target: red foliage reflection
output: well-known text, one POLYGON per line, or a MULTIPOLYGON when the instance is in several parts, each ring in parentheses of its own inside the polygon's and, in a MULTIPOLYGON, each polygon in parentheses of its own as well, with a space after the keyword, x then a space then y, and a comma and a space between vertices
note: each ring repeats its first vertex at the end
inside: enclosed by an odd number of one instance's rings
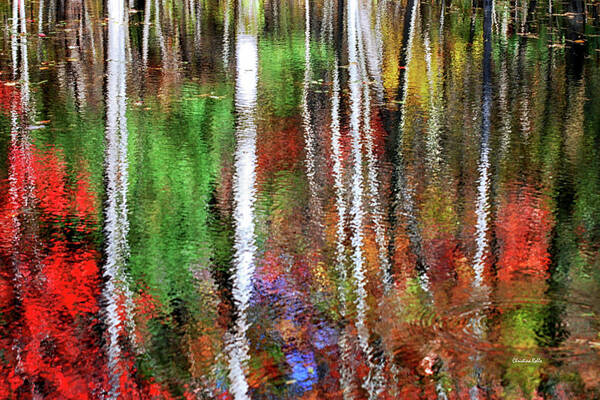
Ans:
POLYGON ((549 247, 549 233, 552 227, 552 218, 551 213, 541 197, 526 187, 516 193, 511 193, 499 212, 497 227, 497 237, 499 242, 498 277, 499 281, 508 281, 527 277, 542 280, 547 278, 550 260, 549 247))
MULTIPOLYGON (((85 172, 78 174, 75 184, 70 182, 60 149, 52 148, 41 150, 30 144, 25 134, 14 132, 10 150, 10 176, 1 189, 0 227, 5 234, 0 237, 0 258, 2 267, 0 274, 0 398, 93 399, 102 397, 110 389, 107 362, 102 345, 102 328, 100 316, 101 274, 99 261, 101 256, 93 235, 98 231, 96 201, 89 188, 88 178, 85 172)), ((133 357, 124 357, 120 370, 125 371, 120 378, 120 399, 162 399, 171 397, 155 382, 137 380, 133 357)))

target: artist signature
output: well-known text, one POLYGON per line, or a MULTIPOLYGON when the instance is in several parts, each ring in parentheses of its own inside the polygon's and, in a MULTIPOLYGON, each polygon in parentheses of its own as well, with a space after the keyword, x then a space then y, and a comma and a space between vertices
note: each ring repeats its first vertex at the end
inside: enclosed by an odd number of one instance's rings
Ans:
POLYGON ((524 363, 531 364, 542 363, 542 359, 534 357, 530 358, 521 358, 513 357, 512 359, 512 363, 519 363, 517 364, 524 363))

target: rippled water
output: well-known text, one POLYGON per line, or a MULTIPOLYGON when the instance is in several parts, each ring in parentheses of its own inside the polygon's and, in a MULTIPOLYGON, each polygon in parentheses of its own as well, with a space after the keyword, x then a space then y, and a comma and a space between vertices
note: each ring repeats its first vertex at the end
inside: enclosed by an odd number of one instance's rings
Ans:
POLYGON ((600 28, 598 3, 517 1, 323 0, 5 0, 0 6, 0 399, 600 399, 600 28))

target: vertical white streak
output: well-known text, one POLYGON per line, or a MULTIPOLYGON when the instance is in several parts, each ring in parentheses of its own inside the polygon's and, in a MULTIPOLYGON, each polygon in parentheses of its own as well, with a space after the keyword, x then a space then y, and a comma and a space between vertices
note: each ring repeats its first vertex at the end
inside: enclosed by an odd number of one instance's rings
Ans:
POLYGON ((54 24, 55 20, 56 0, 50 0, 50 3, 48 9, 48 23, 51 27, 54 24))
POLYGON ((326 0, 323 6, 323 15, 320 34, 321 38, 321 42, 331 42, 333 37, 333 21, 335 13, 334 10, 334 0, 326 0))
MULTIPOLYGON (((479 172, 478 193, 476 213, 477 217, 476 234, 476 253, 474 263, 475 278, 472 286, 479 290, 474 291, 473 296, 487 296, 487 292, 480 289, 487 289, 483 281, 483 276, 488 250, 488 240, 487 236, 489 208, 488 200, 489 180, 489 139, 491 128, 492 84, 492 16, 493 0, 483 0, 484 10, 483 29, 484 47, 482 67, 482 119, 480 160, 478 168, 479 172)), ((475 383, 469 390, 471 399, 479 399, 482 369, 480 351, 469 357, 474 363, 474 373, 475 383)), ((477 338, 482 338, 484 334, 484 315, 479 309, 474 316, 470 319, 469 324, 477 338)), ((476 299, 481 302, 485 297, 476 299)))
POLYGON ((72 62, 74 79, 73 86, 74 90, 74 94, 77 100, 76 105, 78 111, 81 111, 85 103, 86 95, 84 80, 85 79, 82 63, 83 52, 81 50, 81 46, 83 43, 83 25, 81 21, 79 23, 78 36, 68 40, 70 44, 69 49, 70 55, 75 61, 72 62))
MULTIPOLYGON (((338 61, 336 56, 333 71, 333 87, 331 103, 331 147, 333 158, 333 168, 334 184, 336 196, 336 206, 338 217, 336 235, 336 268, 340 281, 339 294, 341 313, 344 318, 347 316, 347 301, 345 289, 345 283, 347 279, 346 264, 346 247, 344 243, 346 240, 346 224, 345 224, 347 209, 345 197, 346 192, 343 181, 344 177, 342 161, 342 156, 340 136, 339 108, 340 104, 340 91, 338 65, 338 61)), ((344 400, 349 400, 353 399, 353 374, 349 366, 351 355, 349 343, 349 337, 346 327, 340 337, 338 343, 340 350, 341 361, 340 385, 342 389, 344 400)))
POLYGON ((480 287, 483 282, 483 275, 488 244, 487 232, 488 230, 488 222, 487 222, 489 211, 488 193, 489 187, 489 149, 486 144, 482 144, 482 148, 480 158, 480 162, 478 167, 479 173, 479 178, 477 188, 478 195, 477 200, 476 215, 477 217, 475 242, 476 240, 476 253, 474 259, 474 263, 475 279, 474 283, 476 287, 480 287))
MULTIPOLYGON (((36 223, 29 210, 34 209, 36 200, 34 191, 35 187, 35 174, 33 169, 32 146, 27 128, 32 110, 30 102, 30 84, 28 65, 28 48, 24 5, 22 0, 13 0, 13 19, 11 47, 13 58, 13 79, 20 79, 20 97, 11 96, 11 149, 9 177, 9 197, 14 213, 12 220, 13 224, 12 241, 15 250, 13 254, 13 265, 15 269, 15 280, 16 296, 22 300, 22 293, 25 282, 26 283, 22 268, 22 255, 20 251, 23 247, 23 233, 21 229, 22 225, 30 226, 36 223), (21 22, 19 33, 19 21, 21 22)), ((16 361, 15 373, 20 374, 26 373, 26 368, 23 362, 22 351, 23 345, 18 342, 14 342, 13 347, 16 353, 16 361)), ((37 383, 32 383, 31 388, 31 396, 35 399, 39 398, 37 391, 37 383)), ((26 244, 31 245, 31 237, 26 244)), ((26 260, 25 266, 32 261, 26 260)), ((35 255, 37 246, 33 249, 35 255)))
POLYGON ((119 338, 125 325, 131 327, 133 319, 131 315, 131 295, 129 291, 127 275, 125 269, 129 256, 129 246, 127 238, 129 228, 127 202, 128 172, 127 147, 128 137, 126 114, 126 33, 124 0, 108 0, 108 36, 107 59, 106 120, 106 152, 105 171, 107 183, 107 198, 105 215, 106 259, 104 274, 107 280, 104 292, 106 303, 106 316, 108 328, 108 363, 111 376, 111 398, 119 398, 119 379, 122 372, 119 367, 119 362, 122 351, 119 342, 119 338), (125 298, 126 321, 122 321, 118 311, 121 297, 125 298))
POLYGON ((363 195, 363 170, 362 147, 360 119, 362 102, 367 100, 368 96, 363 97, 362 88, 364 77, 362 73, 360 53, 362 45, 360 41, 358 0, 349 0, 347 12, 348 47, 351 113, 350 118, 351 149, 352 157, 352 186, 351 207, 350 211, 352 236, 351 241, 353 251, 352 258, 354 282, 356 286, 356 325, 359 344, 369 368, 369 374, 363 383, 363 387, 369 392, 370 400, 377 397, 377 368, 372 361, 372 351, 369 341, 369 329, 366 321, 368 308, 367 301, 365 262, 363 253, 364 237, 363 228, 364 222, 363 195))
MULTIPOLYGON (((343 181, 342 156, 340 138, 340 124, 339 119, 340 93, 338 63, 336 56, 334 67, 333 76, 333 87, 331 113, 331 144, 333 159, 333 168, 334 184, 336 195, 336 206, 338 214, 336 237, 336 264, 341 281, 345 282, 346 278, 345 261, 345 248, 344 243, 346 238, 345 227, 346 206, 345 197, 345 190, 343 181)), ((343 312, 345 313, 345 292, 341 290, 343 312)))
MULTIPOLYGON (((13 56, 13 77, 20 80, 20 93, 18 105, 16 97, 11 97, 11 143, 14 149, 18 148, 25 166, 25 171, 17 171, 12 169, 9 177, 10 187, 10 197, 13 204, 22 204, 23 209, 28 210, 34 208, 34 174, 30 140, 28 132, 25 128, 29 121, 29 117, 32 112, 30 101, 30 84, 28 64, 28 50, 26 25, 21 23, 19 31, 19 21, 25 18, 24 8, 18 7, 18 3, 23 3, 19 0, 13 0, 13 28, 14 38, 11 42, 11 48, 13 56), (26 182, 19 184, 18 174, 24 172, 26 182)), ((16 228, 13 242, 16 246, 20 238, 19 230, 20 224, 18 213, 12 217, 16 228)), ((20 269, 16 270, 17 287, 22 283, 20 269)))
POLYGON ((195 47, 196 51, 200 51, 201 47, 202 27, 202 2, 199 0, 197 4, 193 1, 191 3, 192 9, 191 9, 195 19, 194 42, 195 47))
POLYGON ((230 37, 230 22, 231 4, 231 0, 226 0, 225 11, 224 15, 223 40, 223 64, 225 69, 227 69, 229 65, 229 59, 230 37))
POLYGON ((43 16, 44 4, 44 0, 40 0, 39 2, 38 19, 38 33, 42 33, 43 31, 43 16))
MULTIPOLYGON (((388 293, 391 287, 392 281, 390 270, 390 263, 388 257, 388 246, 382 212, 379 200, 379 184, 378 167, 374 148, 373 131, 371 127, 371 113, 370 88, 368 84, 369 79, 363 46, 362 36, 358 35, 359 63, 361 75, 361 79, 363 83, 363 127, 368 170, 367 179, 367 185, 377 248, 380 267, 380 271, 384 289, 384 293, 388 293)), ((375 56, 375 46, 372 44, 371 46, 367 45, 367 60, 375 56)), ((380 81, 379 64, 371 69, 373 75, 376 81, 380 81)), ((383 98, 383 90, 380 91, 381 99, 383 98)), ((370 37, 367 41, 373 41, 370 37)))
POLYGON ((312 72, 311 68, 310 43, 311 34, 310 29, 310 4, 309 0, 305 0, 305 66, 302 96, 302 113, 306 155, 306 171, 309 189, 309 211, 311 220, 316 223, 318 230, 317 235, 322 235, 321 222, 321 209, 315 174, 316 170, 315 141, 315 135, 312 124, 312 119, 308 97, 312 72))
MULTIPOLYGON (((368 66, 368 71, 374 83, 376 95, 376 99, 379 103, 383 102, 384 89, 382 82, 381 71, 383 62, 382 59, 382 53, 383 43, 381 35, 381 19, 379 14, 376 10, 375 18, 376 16, 375 30, 371 21, 371 16, 372 12, 371 3, 367 1, 366 6, 360 8, 359 23, 359 32, 360 48, 361 52, 366 51, 366 61, 362 71, 365 79, 365 82, 369 80, 366 67, 368 66)), ((386 6, 382 4, 377 6, 380 7, 386 6)))
POLYGON ((442 0, 441 5, 440 22, 439 39, 439 43, 443 53, 443 48, 442 46, 444 34, 445 11, 446 7, 445 2, 446 1, 442 0))
POLYGON ((321 26, 320 37, 322 42, 326 41, 328 34, 328 30, 330 15, 330 4, 332 0, 326 0, 322 8, 323 10, 323 15, 321 21, 322 21, 321 26))
POLYGON ((152 3, 150 0, 146 0, 145 2, 144 17, 144 21, 142 41, 142 56, 143 68, 146 69, 148 61, 148 46, 150 26, 151 11, 151 7, 152 3))
POLYGON ((501 136, 500 145, 500 160, 503 160, 508 153, 511 137, 511 115, 508 109, 508 81, 507 74, 508 66, 507 68, 506 58, 503 57, 500 68, 499 87, 498 104, 499 102, 500 116, 502 114, 500 132, 501 136))
POLYGON ((415 26, 417 10, 419 2, 420 1, 414 0, 413 5, 411 12, 411 16, 409 34, 406 51, 406 62, 404 76, 404 80, 402 83, 403 86, 404 100, 401 106, 402 108, 401 119, 400 124, 400 128, 402 132, 405 130, 406 118, 406 114, 404 111, 409 85, 409 66, 412 59, 412 47, 414 39, 415 26))
POLYGON ((21 98, 22 106, 25 112, 29 112, 30 102, 29 80, 28 57, 27 37, 26 22, 26 17, 24 4, 24 0, 19 0, 19 17, 21 25, 20 39, 21 45, 21 64, 20 71, 22 84, 21 87, 21 98))
POLYGON ((18 6, 19 0, 13 0, 12 14, 11 37, 12 62, 13 75, 13 79, 17 77, 18 71, 18 45, 17 47, 18 39, 18 6))
MULTIPOLYGON (((366 328, 365 322, 366 310, 366 296, 363 251, 363 223, 364 211, 362 207, 363 195, 362 150, 360 134, 360 118, 362 98, 357 49, 357 0, 348 0, 348 40, 350 87, 351 113, 350 118, 351 148, 353 165, 352 184, 351 225, 353 233, 351 241, 353 249, 352 257, 355 282, 357 286, 357 323, 360 335, 366 328)), ((363 337, 363 341, 368 340, 363 337)))
POLYGON ((154 9, 155 7, 155 29, 156 35, 158 39, 161 51, 161 57, 164 63, 165 59, 167 56, 167 51, 164 38, 162 31, 162 28, 160 16, 160 5, 159 0, 155 0, 154 9))
POLYGON ((357 0, 348 0, 348 38, 350 93, 351 108, 350 123, 352 162, 353 162, 352 185, 351 224, 353 235, 351 241, 353 249, 352 259, 358 295, 357 300, 359 333, 365 328, 364 321, 366 310, 366 296, 363 253, 362 255, 363 235, 362 231, 364 212, 362 208, 363 192, 362 157, 360 133, 360 109, 362 100, 357 48, 357 0))
POLYGON ((382 30, 382 18, 383 20, 388 7, 388 3, 387 0, 383 0, 378 2, 377 3, 376 17, 375 30, 375 36, 376 34, 375 43, 376 47, 375 51, 377 55, 379 64, 377 69, 379 80, 380 81, 376 83, 381 87, 381 94, 378 93, 378 101, 383 101, 383 83, 381 80, 381 75, 384 53, 383 48, 384 46, 382 30))
POLYGON ((431 179, 436 180, 439 176, 439 169, 441 161, 441 149, 439 140, 441 125, 440 127, 441 112, 439 104, 439 97, 435 82, 435 77, 433 71, 432 63, 431 44, 428 30, 426 30, 424 36, 424 41, 426 65, 426 69, 428 80, 428 85, 430 113, 428 121, 428 126, 426 139, 427 159, 427 165, 431 179))
MULTIPOLYGON (((255 254, 256 250, 255 239, 254 204, 256 197, 255 181, 256 177, 256 129, 255 116, 257 105, 258 60, 258 45, 254 27, 250 26, 250 34, 244 27, 245 18, 241 18, 236 39, 236 61, 237 65, 236 80, 235 105, 237 117, 235 161, 234 165, 235 171, 233 179, 235 236, 235 243, 233 287, 232 291, 236 312, 235 326, 228 339, 229 365, 229 377, 234 400, 244 400, 249 399, 248 391, 249 387, 246 378, 247 364, 250 358, 249 351, 249 343, 246 335, 249 325, 247 318, 247 311, 253 290, 253 278, 255 267, 255 254)), ((254 4, 240 8, 240 14, 250 14, 250 24, 257 23, 253 17, 254 4)))
POLYGON ((489 202, 488 196, 489 186, 489 139, 491 127, 492 86, 491 79, 491 54, 492 50, 491 39, 491 4, 487 4, 488 1, 493 3, 493 0, 487 0, 483 3, 490 9, 484 9, 484 46, 483 69, 482 117, 482 127, 481 140, 480 159, 478 167, 479 177, 477 188, 478 195, 477 199, 476 212, 477 219, 475 240, 476 244, 476 253, 474 259, 474 268, 475 276, 474 283, 475 287, 481 287, 483 283, 483 275, 489 246, 487 232, 488 232, 489 202))
MULTIPOLYGON (((362 86, 363 103, 362 108, 362 127, 364 135, 364 142, 367 160, 367 184, 369 203, 371 210, 371 218, 373 222, 380 269, 380 274, 385 294, 389 293, 392 282, 390 271, 390 263, 388 257, 388 246, 382 212, 379 201, 378 168, 374 152, 373 133, 371 126, 371 99, 367 61, 365 57, 365 46, 367 50, 368 59, 376 60, 378 56, 371 31, 371 24, 368 16, 370 12, 370 8, 363 8, 356 20, 360 21, 361 15, 364 23, 362 29, 358 29, 356 34, 358 55, 358 64, 362 86)), ((386 362, 382 361, 375 363, 372 357, 373 351, 367 340, 363 347, 369 367, 369 374, 366 381, 363 385, 369 394, 369 399, 376 399, 385 385, 382 372, 386 362)), ((380 62, 375 60, 370 66, 371 73, 377 82, 380 82, 380 62)), ((367 327, 365 332, 368 341, 369 332, 367 327)), ((383 89, 380 94, 383 99, 383 89)))
MULTIPOLYGON (((411 238, 411 242, 418 246, 417 254, 417 258, 422 258, 420 247, 421 240, 418 225, 416 218, 413 190, 408 184, 406 180, 402 158, 398 164, 398 186, 397 190, 399 201, 403 201, 402 209, 408 220, 408 233, 411 238)), ((406 114, 405 110, 409 87, 409 74, 412 57, 412 50, 416 28, 416 17, 420 2, 416 0, 414 0, 410 11, 411 15, 409 32, 407 41, 405 62, 402 86, 403 100, 401 106, 401 116, 399 129, 401 133, 398 143, 398 152, 401 156, 403 152, 403 133, 406 128, 406 114)), ((424 291, 430 292, 430 283, 426 272, 419 271, 420 285, 424 291)))
POLYGON ((525 33, 525 26, 527 21, 527 17, 529 9, 529 2, 525 0, 521 0, 523 1, 523 6, 521 7, 522 13, 521 28, 520 32, 525 33))
MULTIPOLYGON (((129 9, 124 9, 124 19, 123 19, 125 39, 126 58, 126 62, 131 62, 132 60, 132 56, 131 43, 129 29, 129 15, 130 17, 129 9)), ((133 0, 129 0, 130 4, 134 1, 133 0)), ((132 8, 134 7, 130 7, 128 8, 132 8)))
POLYGON ((84 0, 84 26, 87 27, 89 38, 90 36, 90 43, 89 48, 91 49, 92 55, 95 60, 96 57, 96 51, 95 42, 94 25, 90 19, 88 9, 89 11, 89 1, 91 0, 84 0))

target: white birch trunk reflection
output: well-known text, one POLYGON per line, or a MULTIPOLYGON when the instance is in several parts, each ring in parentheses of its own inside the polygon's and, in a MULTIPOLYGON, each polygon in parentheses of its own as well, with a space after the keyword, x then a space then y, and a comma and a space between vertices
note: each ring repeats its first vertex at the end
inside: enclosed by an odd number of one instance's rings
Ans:
MULTIPOLYGON (((348 52, 349 70, 350 100, 350 118, 351 154, 352 164, 350 222, 352 234, 351 238, 353 274, 355 288, 356 324, 359 344, 369 368, 369 373, 362 385, 369 394, 369 398, 375 398, 379 392, 378 367, 373 362, 373 351, 370 345, 370 335, 367 323, 367 314, 368 310, 366 284, 365 257, 363 253, 365 213, 363 206, 364 195, 363 186, 364 185, 361 128, 361 117, 365 118, 362 107, 369 107, 363 103, 368 100, 368 86, 365 96, 363 83, 365 64, 361 62, 362 42, 360 37, 359 14, 358 0, 349 0, 347 8, 348 52)), ((363 124, 369 123, 363 119, 363 124)))
MULTIPOLYGON (((35 196, 35 178, 31 140, 28 128, 31 117, 34 113, 30 93, 30 84, 28 58, 28 47, 24 4, 22 0, 13 0, 13 12, 11 50, 13 58, 13 78, 20 81, 20 90, 11 97, 10 119, 11 123, 8 181, 8 191, 10 207, 14 212, 12 219, 11 242, 14 249, 11 262, 14 273, 15 296, 19 301, 23 301, 25 286, 33 268, 40 267, 38 258, 26 259, 30 251, 37 257, 40 245, 37 235, 38 227, 33 211, 36 205, 37 200, 35 196)), ((15 373, 27 380, 28 370, 23 358, 24 344, 17 340, 13 345, 16 355, 15 373)), ((31 398, 35 400, 41 399, 37 382, 31 382, 31 398)), ((43 335, 43 332, 34 332, 35 335, 43 335)))
POLYGON ((417 260, 417 272, 419 276, 419 281, 422 288, 425 292, 430 292, 430 284, 426 269, 426 262, 422 246, 422 241, 420 229, 418 225, 417 214, 413 190, 408 183, 404 163, 404 133, 406 129, 406 99, 408 94, 409 84, 409 73, 412 56, 414 39, 416 28, 417 15, 419 8, 419 1, 415 0, 410 0, 409 7, 406 11, 408 18, 404 18, 409 24, 409 28, 404 30, 407 33, 406 46, 404 58, 404 65, 401 65, 404 69, 402 82, 399 82, 401 93, 401 97, 399 131, 399 136, 397 144, 397 150, 398 158, 396 168, 397 179, 395 191, 397 197, 394 201, 398 202, 400 211, 407 221, 407 234, 414 254, 417 260))
POLYGON ((358 51, 363 92, 362 127, 364 134, 364 142, 368 168, 367 179, 367 185, 371 215, 371 219, 373 223, 380 267, 380 272, 385 294, 389 292, 392 282, 388 250, 388 241, 382 208, 379 199, 379 166, 376 159, 374 144, 373 131, 371 127, 371 104, 370 81, 372 77, 375 88, 377 102, 381 103, 383 99, 383 87, 381 83, 381 52, 379 32, 374 33, 370 22, 371 6, 361 7, 358 17, 360 32, 357 37, 358 51))
MULTIPOLYGON (((489 170, 490 166, 489 157, 489 139, 491 128, 492 87, 491 76, 492 70, 491 66, 492 48, 492 18, 493 0, 484 0, 484 23, 483 31, 484 40, 482 96, 482 125, 480 145, 479 176, 477 188, 477 199, 476 214, 477 218, 476 229, 476 252, 474 260, 474 269, 475 275, 473 285, 476 290, 473 296, 473 300, 483 304, 487 299, 487 287, 484 282, 485 267, 489 256, 488 223, 490 214, 489 195, 490 177, 489 170)), ((479 351, 469 358, 474 361, 474 378, 476 383, 469 391, 471 399, 480 399, 480 390, 482 370, 479 351)), ((478 310, 475 315, 469 322, 470 327, 477 338, 483 339, 485 331, 483 310, 478 310)))
POLYGON ((230 40, 230 24, 231 6, 232 8, 231 1, 233 0, 225 0, 225 8, 223 24, 223 39, 222 43, 223 47, 223 64, 226 70, 229 66, 229 62, 230 40))
POLYGON ((366 279, 364 268, 363 243, 363 221, 364 217, 363 202, 363 182, 362 159, 362 150, 360 134, 360 123, 362 98, 360 76, 358 60, 357 26, 358 0, 349 0, 348 5, 348 19, 347 23, 348 35, 348 46, 351 113, 350 118, 351 152, 352 159, 351 200, 351 225, 352 235, 351 240, 353 252, 352 257, 353 275, 356 286, 357 328, 362 349, 368 351, 368 329, 365 322, 367 308, 366 299, 367 295, 365 287, 366 279))
MULTIPOLYGON (((427 77, 428 81, 429 107, 429 114, 426 138, 426 165, 428 176, 430 183, 434 187, 441 184, 442 151, 440 143, 440 135, 442 127, 443 110, 443 94, 441 89, 437 84, 439 80, 443 79, 443 74, 439 66, 436 75, 433 65, 433 58, 432 45, 430 37, 431 26, 429 23, 423 33, 427 77)), ((436 380, 436 392, 439 399, 447 399, 446 391, 437 372, 433 375, 436 380)), ((443 43, 444 12, 445 6, 442 1, 441 8, 439 35, 439 45, 443 52, 443 43)), ((436 306, 433 292, 428 292, 431 307, 434 311, 436 306)), ((441 361, 442 368, 445 369, 445 364, 441 355, 437 355, 441 361)), ((439 57, 443 60, 443 54, 439 57)))
POLYGON ((194 41, 194 45, 197 52, 200 52, 201 48, 202 38, 202 3, 200 0, 196 4, 193 0, 191 3, 192 11, 194 15, 195 20, 194 41))
POLYGON ((40 0, 39 2, 38 15, 38 33, 42 33, 43 31, 43 16, 44 4, 44 0, 40 0))
POLYGON ((253 290, 253 277, 255 269, 255 254, 256 250, 255 239, 254 205, 256 198, 256 128, 255 117, 257 105, 258 61, 258 47, 256 29, 256 1, 240 0, 240 17, 236 39, 236 61, 237 65, 236 80, 235 107, 237 116, 236 127, 236 144, 233 179, 235 244, 233 286, 232 292, 235 309, 235 322, 228 338, 229 368, 230 391, 236 400, 248 399, 247 364, 250 358, 249 351, 249 343, 246 333, 249 327, 247 311, 253 290))
POLYGON ((426 134, 427 164, 429 178, 435 183, 439 177, 441 162, 441 156, 440 135, 442 114, 441 105, 440 92, 436 86, 436 80, 432 65, 432 52, 429 31, 427 28, 424 34, 424 41, 426 65, 426 71, 428 78, 429 105, 430 113, 428 120, 427 135, 426 134))
POLYGON ((142 62, 144 70, 147 69, 148 63, 148 55, 149 37, 150 27, 151 11, 152 3, 150 0, 146 0, 145 3, 144 14, 144 18, 142 38, 142 62))
MULTIPOLYGON (((508 111, 508 67, 506 59, 508 57, 502 57, 500 69, 498 102, 500 111, 500 116, 502 114, 500 132, 501 136, 500 145, 500 160, 502 161, 507 154, 510 145, 511 131, 511 115, 508 111)), ((508 7, 505 7, 502 20, 501 29, 502 41, 504 46, 508 46, 508 24, 509 14, 508 7)))
POLYGON ((126 76, 125 13, 124 0, 108 0, 107 84, 106 89, 106 152, 105 169, 107 199, 105 207, 105 224, 104 229, 106 244, 106 262, 104 268, 104 274, 107 280, 104 291, 108 337, 107 349, 109 370, 111 378, 111 398, 119 398, 119 379, 122 373, 119 364, 122 353, 119 337, 122 335, 124 326, 131 328, 132 323, 131 310, 131 295, 129 291, 127 275, 125 268, 129 257, 129 246, 127 237, 129 228, 127 200, 128 174, 127 146, 128 140, 126 113, 126 76), (118 309, 125 305, 126 320, 122 320, 118 309), (125 304, 121 304, 124 297, 125 304))
MULTIPOLYGON (((19 0, 13 0, 13 40, 11 40, 11 50, 13 57, 13 78, 20 81, 19 95, 11 98, 10 116, 11 120, 11 147, 24 158, 21 165, 25 167, 22 171, 11 168, 9 172, 9 199, 14 204, 20 204, 21 210, 32 210, 35 202, 34 191, 34 174, 30 138, 28 127, 30 116, 33 112, 30 99, 30 85, 28 59, 28 49, 26 25, 21 22, 19 30, 19 22, 25 19, 24 8, 20 8, 18 3, 24 3, 19 0), (18 175, 24 175, 23 183, 19 183, 18 175)), ((15 236, 11 239, 16 249, 20 247, 21 233, 21 223, 18 212, 12 217, 15 236)), ((22 275, 19 266, 20 260, 15 258, 16 287, 20 288, 22 275)), ((17 160, 11 160, 11 165, 18 165, 17 160)))
MULTIPOLYGON (((341 146, 339 109, 340 105, 340 98, 339 69, 337 56, 333 66, 331 110, 331 148, 333 159, 333 170, 337 216, 335 261, 336 269, 340 282, 338 289, 341 313, 343 319, 347 319, 347 300, 345 284, 347 280, 347 262, 345 242, 347 238, 346 231, 346 217, 347 213, 346 192, 344 185, 344 167, 342 163, 343 156, 341 146)), ((352 356, 348 329, 345 325, 338 341, 341 361, 340 384, 344 400, 353 400, 354 382, 351 361, 352 356)))
POLYGON ((321 42, 326 43, 331 43, 333 38, 333 23, 335 12, 334 4, 336 0, 326 0, 323 6, 323 16, 321 26, 321 30, 320 34, 321 42))
POLYGON ((475 274, 474 283, 475 287, 481 287, 483 283, 483 277, 486 261, 489 255, 488 223, 489 217, 489 191, 490 181, 489 170, 490 166, 489 155, 489 140, 491 125, 491 104, 492 100, 491 73, 491 14, 490 21, 485 20, 489 25, 489 32, 484 30, 484 50, 482 114, 482 129, 480 147, 480 158, 478 167, 479 175, 477 186, 477 197, 476 214, 477 218, 475 239, 476 243, 476 251, 474 259, 474 270, 475 274))
POLYGON ((312 116, 308 99, 312 72, 311 63, 311 49, 310 42, 311 38, 310 25, 310 4, 309 0, 305 0, 305 64, 302 97, 302 114, 306 155, 305 163, 309 192, 309 204, 308 206, 311 224, 313 224, 312 234, 316 234, 320 240, 323 234, 321 204, 319 198, 319 193, 316 175, 316 157, 315 152, 316 142, 315 133, 313 127, 312 116))
POLYGON ((160 11, 161 8, 159 0, 155 0, 154 4, 155 14, 155 31, 160 47, 161 54, 161 58, 164 65, 167 55, 167 51, 162 29, 160 11))
POLYGON ((18 16, 19 8, 18 4, 19 4, 18 0, 13 0, 12 9, 11 39, 12 66, 13 78, 16 78, 18 71, 18 26, 19 20, 18 16))

